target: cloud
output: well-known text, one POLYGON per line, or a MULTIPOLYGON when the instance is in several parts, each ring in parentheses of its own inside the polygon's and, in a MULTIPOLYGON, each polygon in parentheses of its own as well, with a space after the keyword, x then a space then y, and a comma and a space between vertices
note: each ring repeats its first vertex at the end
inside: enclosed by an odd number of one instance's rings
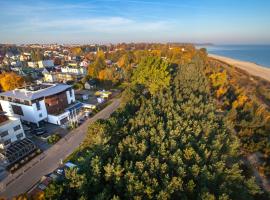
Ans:
POLYGON ((143 21, 133 20, 128 18, 118 17, 103 17, 97 18, 84 18, 80 19, 76 18, 72 19, 64 19, 46 20, 34 19, 26 23, 22 23, 17 25, 17 30, 32 31, 39 32, 44 31, 48 32, 52 31, 56 31, 81 32, 90 32, 113 33, 119 33, 136 32, 140 31, 147 32, 162 30, 169 28, 171 22, 163 21, 143 21))

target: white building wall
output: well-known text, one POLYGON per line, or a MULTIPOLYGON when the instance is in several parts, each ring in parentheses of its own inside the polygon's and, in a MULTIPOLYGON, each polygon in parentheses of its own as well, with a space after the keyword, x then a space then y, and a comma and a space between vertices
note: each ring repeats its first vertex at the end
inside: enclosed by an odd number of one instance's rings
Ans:
POLYGON ((35 62, 28 62, 28 66, 33 68, 37 67, 37 63, 35 62))
POLYGON ((47 121, 50 123, 58 125, 62 125, 61 122, 62 119, 67 118, 69 121, 69 113, 68 111, 64 113, 56 116, 54 115, 48 115, 47 121))
POLYGON ((37 123, 47 118, 47 111, 44 100, 40 101, 40 110, 37 110, 37 108, 36 103, 33 104, 29 106, 29 105, 20 104, 12 102, 4 101, 5 100, 0 100, 0 101, 3 111, 7 112, 7 114, 12 116, 16 116, 13 111, 12 106, 12 105, 16 105, 21 107, 24 115, 22 116, 20 115, 16 115, 21 118, 21 120, 28 121, 28 122, 37 123))
POLYGON ((44 74, 44 78, 43 78, 45 82, 49 82, 54 83, 56 80, 56 78, 54 74, 48 73, 44 73, 43 76, 44 74))
POLYGON ((86 69, 83 67, 74 67, 76 68, 70 67, 62 67, 61 70, 62 73, 72 73, 78 75, 85 75, 86 73, 86 69))
MULTIPOLYGON (((23 136, 18 139, 23 139, 25 138, 25 134, 20 120, 19 118, 11 117, 9 117, 9 122, 8 120, 6 124, 4 121, 0 127, 0 133, 7 131, 8 131, 8 135, 0 138, 4 141, 2 142, 4 142, 10 139, 11 141, 11 143, 16 141, 18 140, 17 135, 18 137, 20 133, 23 136), (20 128, 21 129, 15 130, 14 131, 14 127, 18 126, 19 124, 20 128)), ((2 146, 1 146, 2 148, 4 147, 2 146)))
POLYGON ((75 93, 73 89, 71 89, 71 94, 70 91, 66 91, 67 98, 68 104, 71 104, 71 102, 75 102, 75 93))

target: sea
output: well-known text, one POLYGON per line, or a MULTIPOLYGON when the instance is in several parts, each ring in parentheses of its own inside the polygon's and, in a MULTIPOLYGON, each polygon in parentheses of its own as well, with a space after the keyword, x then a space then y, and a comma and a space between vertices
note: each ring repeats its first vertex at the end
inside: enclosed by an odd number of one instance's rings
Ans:
POLYGON ((197 46, 197 48, 201 48, 203 47, 207 49, 208 53, 228 57, 239 60, 245 61, 252 62, 265 67, 270 68, 270 45, 205 45, 199 45, 201 46, 197 46))

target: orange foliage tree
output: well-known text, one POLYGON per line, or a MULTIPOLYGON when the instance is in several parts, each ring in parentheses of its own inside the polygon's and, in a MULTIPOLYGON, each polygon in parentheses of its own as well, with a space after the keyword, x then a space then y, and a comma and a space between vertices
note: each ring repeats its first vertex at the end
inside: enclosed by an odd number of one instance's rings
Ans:
POLYGON ((106 70, 105 69, 100 71, 98 76, 99 80, 105 80, 106 78, 106 70))
POLYGON ((16 74, 13 72, 9 73, 4 73, 0 75, 0 86, 3 91, 7 91, 12 90, 19 87, 23 86, 25 80, 20 76, 16 74))

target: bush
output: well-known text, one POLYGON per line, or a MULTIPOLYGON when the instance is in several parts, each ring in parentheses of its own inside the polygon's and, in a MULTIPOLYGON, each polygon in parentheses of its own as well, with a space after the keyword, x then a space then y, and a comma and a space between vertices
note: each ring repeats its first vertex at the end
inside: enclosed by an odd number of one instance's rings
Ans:
POLYGON ((47 140, 49 144, 54 144, 58 142, 61 138, 62 137, 58 134, 53 134, 55 135, 51 135, 48 139, 49 140, 47 140))

